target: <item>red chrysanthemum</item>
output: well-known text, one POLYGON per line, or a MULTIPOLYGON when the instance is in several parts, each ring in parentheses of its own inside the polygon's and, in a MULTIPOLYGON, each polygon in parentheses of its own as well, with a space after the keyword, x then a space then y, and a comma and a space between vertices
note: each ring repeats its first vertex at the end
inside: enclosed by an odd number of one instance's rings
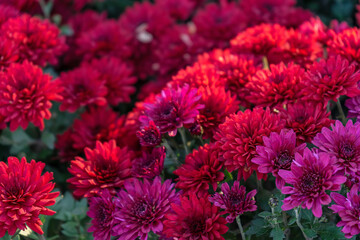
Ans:
POLYGON ((7 230, 10 235, 14 235, 17 229, 24 230, 28 227, 39 234, 43 234, 41 227, 42 223, 39 217, 40 214, 45 215, 52 215, 56 213, 48 208, 45 208, 54 204, 60 192, 51 192, 54 188, 55 184, 49 181, 53 180, 53 173, 47 172, 43 175, 41 175, 46 164, 32 160, 29 164, 24 156, 20 161, 15 157, 8 157, 8 166, 4 162, 0 162, 0 238, 4 237, 7 230))
POLYGON ((325 105, 330 100, 336 101, 341 95, 345 95, 350 97, 354 97, 360 94, 360 90, 358 87, 358 83, 360 80, 360 71, 357 71, 357 63, 350 63, 345 59, 339 56, 335 57, 331 57, 326 60, 322 59, 318 62, 315 62, 310 68, 305 75, 304 81, 306 85, 303 89, 308 98, 319 102, 323 101, 325 105))
POLYGON ((185 193, 194 192, 199 196, 204 196, 208 194, 209 184, 211 185, 214 191, 215 191, 217 187, 217 183, 222 181, 224 178, 224 174, 220 171, 223 165, 223 163, 219 161, 218 156, 218 152, 210 145, 207 144, 203 146, 200 146, 198 150, 195 150, 191 153, 187 155, 185 159, 185 163, 172 173, 178 176, 176 187, 181 189, 185 191, 185 193))
POLYGON ((37 7, 38 3, 39 4, 37 0, 0 0, 0 4, 2 4, 12 6, 19 10, 20 11, 27 12, 25 11, 35 10, 33 9, 37 7))
POLYGON ((278 65, 270 65, 270 70, 266 69, 258 71, 248 84, 246 86, 249 90, 249 94, 246 99, 257 106, 264 107, 281 107, 285 104, 294 102, 298 100, 304 96, 301 91, 304 87, 303 81, 304 69, 297 65, 292 64, 286 65, 282 63, 278 65))
POLYGON ((155 124, 153 121, 150 121, 148 126, 141 128, 141 130, 136 133, 136 134, 140 141, 140 144, 145 147, 153 147, 158 145, 161 143, 162 137, 159 129, 155 124))
POLYGON ((74 190, 73 195, 78 198, 98 196, 103 189, 108 189, 112 195, 115 195, 117 190, 123 186, 125 180, 131 177, 131 160, 127 149, 117 147, 115 140, 111 140, 111 141, 103 143, 97 141, 95 149, 85 148, 85 159, 77 157, 72 161, 69 170, 73 177, 68 180, 74 190))
POLYGON ((20 12, 15 8, 10 5, 2 5, 0 0, 0 26, 2 25, 7 21, 12 18, 18 17, 20 14, 20 12))
POLYGON ((5 70, 9 65, 18 61, 19 59, 19 51, 15 43, 12 41, 3 36, 0 36, 0 70, 5 70))
POLYGON ((287 105, 287 110, 281 109, 281 118, 285 120, 286 122, 285 126, 295 131, 297 138, 297 143, 311 142, 315 135, 320 132, 323 127, 329 127, 333 121, 329 119, 330 113, 331 112, 327 113, 326 107, 321 103, 311 102, 307 102, 303 101, 287 105))
POLYGON ((1 26, 1 31, 4 36, 16 44, 19 52, 20 61, 28 60, 40 66, 44 66, 48 63, 53 64, 57 64, 59 56, 66 51, 67 47, 65 44, 65 38, 60 35, 60 31, 57 27, 46 20, 42 20, 38 18, 24 14, 18 17, 10 19, 1 26))
POLYGON ((194 10, 195 9, 195 5, 194 1, 190 0, 184 0, 180 1, 176 0, 155 0, 155 5, 160 9, 162 9, 170 14, 170 16, 176 20, 180 20, 184 21, 188 19, 191 14, 194 10))
MULTIPOLYGON (((219 126, 219 130, 214 137, 217 141, 216 144, 219 149, 219 157, 223 160, 226 167, 229 171, 239 170, 238 175, 238 180, 243 176, 245 180, 251 175, 254 170, 257 171, 257 165, 252 163, 251 160, 256 154, 256 146, 263 144, 263 136, 269 136, 271 132, 278 132, 282 129, 284 125, 279 116, 275 114, 271 113, 269 109, 264 110, 261 108, 254 108, 252 111, 248 109, 244 112, 239 112, 228 117, 224 123, 219 126)), ((257 173, 259 178, 263 177, 262 173, 257 173)))
POLYGON ((164 160, 166 156, 165 147, 161 147, 157 148, 153 148, 152 150, 142 150, 142 154, 140 157, 136 158, 132 161, 132 175, 133 177, 142 178, 152 179, 160 175, 163 170, 164 164, 164 160))
POLYGON ((210 239, 225 240, 221 235, 226 233, 228 229, 226 225, 226 220, 220 216, 219 208, 211 204, 206 197, 199 199, 193 192, 189 197, 181 196, 180 198, 181 204, 171 204, 172 210, 175 212, 165 215, 166 219, 164 222, 164 234, 168 237, 193 240, 198 239, 210 239))
POLYGON ((328 49, 329 56, 335 56, 340 55, 345 58, 350 62, 354 61, 359 62, 360 60, 360 29, 354 28, 349 28, 337 34, 334 34, 334 36, 328 44, 329 44, 328 49))
POLYGON ((100 78, 100 72, 93 68, 88 66, 82 66, 80 67, 68 72, 63 72, 60 76, 59 80, 64 89, 62 93, 63 99, 60 109, 62 111, 68 110, 70 112, 75 112, 78 108, 92 104, 100 106, 104 106, 107 102, 106 97, 108 91, 105 85, 105 81, 100 78))
POLYGON ((51 76, 43 74, 42 69, 26 61, 21 64, 15 63, 9 66, 6 72, 1 72, 0 93, 0 115, 5 116, 5 122, 10 122, 10 130, 13 131, 20 126, 25 129, 28 125, 31 122, 42 130, 44 129, 44 119, 50 119, 51 115, 50 109, 52 105, 51 101, 57 101, 62 99, 58 92, 62 90, 55 81, 51 81, 51 76))

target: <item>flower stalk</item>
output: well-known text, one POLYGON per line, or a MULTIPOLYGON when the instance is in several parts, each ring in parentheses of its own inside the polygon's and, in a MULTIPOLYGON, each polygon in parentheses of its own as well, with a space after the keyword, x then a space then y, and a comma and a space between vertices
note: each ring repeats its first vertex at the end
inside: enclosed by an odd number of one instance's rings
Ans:
POLYGON ((245 234, 241 223, 240 216, 239 214, 236 218, 236 221, 241 234, 242 240, 246 240, 245 234))

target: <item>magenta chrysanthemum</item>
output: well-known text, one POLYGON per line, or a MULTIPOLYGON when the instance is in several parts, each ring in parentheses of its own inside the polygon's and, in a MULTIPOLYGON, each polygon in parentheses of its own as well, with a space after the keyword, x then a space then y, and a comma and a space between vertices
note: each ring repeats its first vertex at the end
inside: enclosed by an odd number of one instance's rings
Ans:
POLYGON ((114 228, 115 235, 119 237, 119 239, 135 240, 138 236, 142 240, 147 239, 147 235, 151 230, 155 233, 161 233, 163 229, 163 223, 165 214, 169 213, 171 209, 171 204, 178 202, 178 195, 173 188, 174 186, 169 179, 162 183, 161 182, 161 178, 157 177, 151 182, 145 179, 144 182, 137 179, 126 181, 124 185, 126 190, 121 190, 118 194, 118 198, 115 199, 116 210, 115 213, 115 217, 117 224, 114 228))
POLYGON ((160 175, 163 169, 164 165, 164 160, 166 156, 165 147, 161 147, 157 148, 154 148, 150 151, 143 150, 141 156, 137 158, 132 161, 132 174, 134 177, 143 178, 153 179, 155 177, 160 175))
POLYGON ((263 136, 264 146, 258 146, 256 148, 258 156, 252 159, 252 162, 259 165, 258 170, 261 173, 272 173, 276 178, 276 184, 277 188, 281 189, 285 185, 285 181, 280 177, 278 173, 280 169, 289 170, 297 152, 301 154, 307 145, 304 143, 296 147, 296 135, 293 130, 289 130, 283 129, 279 134, 275 132, 271 133, 269 137, 263 136))
POLYGON ((213 203, 216 206, 226 210, 222 213, 225 214, 230 213, 226 218, 227 222, 232 223, 237 216, 242 214, 245 212, 249 212, 256 211, 257 207, 255 204, 254 196, 256 195, 257 191, 253 190, 246 194, 246 188, 240 185, 239 181, 235 181, 233 185, 230 190, 228 183, 222 183, 221 190, 222 194, 216 193, 213 197, 209 197, 209 201, 213 203))
POLYGON ((345 182, 346 178, 341 173, 339 168, 334 165, 334 160, 324 153, 313 152, 307 148, 304 151, 303 155, 296 153, 295 155, 295 159, 291 166, 291 171, 284 170, 280 169, 278 173, 285 181, 293 186, 284 186, 281 190, 283 194, 290 194, 290 196, 284 199, 284 203, 282 206, 282 210, 286 211, 294 208, 300 206, 303 208, 311 209, 315 217, 322 217, 322 205, 327 205, 331 202, 331 198, 326 194, 325 190, 336 191, 341 189, 341 184, 345 182))

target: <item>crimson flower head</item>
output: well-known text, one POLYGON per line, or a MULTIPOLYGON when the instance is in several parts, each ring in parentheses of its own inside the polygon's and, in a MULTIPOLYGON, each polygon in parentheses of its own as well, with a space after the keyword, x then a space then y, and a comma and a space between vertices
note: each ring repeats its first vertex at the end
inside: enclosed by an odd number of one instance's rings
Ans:
POLYGON ((43 73, 41 68, 38 67, 27 61, 26 61, 21 64, 15 63, 9 66, 6 72, 1 72, 0 93, 0 115, 5 116, 5 122, 10 122, 10 130, 14 132, 20 125, 24 130, 28 125, 31 122, 42 130, 44 129, 44 119, 50 119, 51 115, 50 109, 52 105, 51 101, 58 101, 63 98, 58 94, 61 90, 56 81, 51 81, 51 76, 43 73))
POLYGON ((178 128, 180 128, 185 124, 190 124, 194 123, 196 118, 199 113, 199 110, 205 107, 199 103, 201 96, 197 95, 197 88, 190 88, 189 85, 185 85, 184 87, 175 89, 172 88, 168 88, 162 91, 161 94, 157 95, 154 103, 144 103, 145 111, 145 115, 140 120, 143 124, 147 124, 150 120, 154 121, 155 125, 159 127, 161 133, 166 133, 168 132, 170 136, 175 136, 178 128))
POLYGON ((345 95, 350 97, 354 97, 360 94, 360 90, 358 87, 358 83, 360 80, 360 71, 357 71, 357 63, 351 63, 347 60, 339 56, 336 57, 331 57, 326 60, 322 59, 318 62, 316 62, 311 66, 309 70, 305 75, 304 81, 306 85, 303 89, 308 98, 318 101, 323 101, 326 103, 330 100, 336 101, 341 95, 345 95))
POLYGON ((113 201, 113 197, 107 189, 104 189, 98 197, 89 198, 89 209, 87 214, 92 220, 91 222, 92 226, 87 230, 93 233, 94 240, 110 240, 113 230, 115 224, 114 213, 115 209, 115 205, 113 201))
POLYGON ((341 217, 341 221, 337 223, 337 227, 343 227, 342 231, 345 235, 346 238, 351 238, 356 235, 360 234, 360 205, 359 186, 353 186, 347 196, 346 198, 340 194, 335 192, 331 192, 331 197, 335 202, 335 204, 329 207, 331 209, 341 217))
POLYGON ((158 145, 161 143, 162 137, 159 129, 155 124, 153 121, 150 121, 148 126, 141 128, 141 130, 136 133, 136 134, 139 139, 141 145, 145 147, 153 147, 158 145))
POLYGON ((223 163, 219 161, 218 156, 218 152, 210 145, 207 144, 203 146, 200 146, 198 150, 195 150, 191 153, 187 155, 185 159, 185 163, 176 170, 174 172, 175 175, 180 176, 178 177, 176 187, 181 189, 185 191, 185 193, 191 192, 195 192, 198 196, 202 196, 207 195, 209 188, 209 184, 211 185, 214 191, 215 191, 217 187, 217 183, 222 181, 224 178, 224 174, 220 171, 223 165, 223 163))
POLYGON ((341 185, 346 181, 346 177, 343 175, 338 167, 334 165, 333 159, 327 154, 323 153, 313 152, 307 148, 304 151, 303 155, 296 153, 295 155, 295 159, 291 166, 291 171, 280 169, 278 173, 285 181, 293 186, 284 186, 281 190, 283 194, 290 194, 290 196, 284 199, 284 203, 282 206, 282 210, 286 211, 294 208, 300 206, 303 208, 312 209, 313 215, 319 218, 322 216, 322 205, 327 205, 331 202, 331 198, 327 195, 326 190, 337 191, 341 189, 341 185))
POLYGON ((129 154, 126 148, 120 148, 116 146, 115 140, 111 140, 111 141, 103 143, 97 141, 95 149, 85 148, 85 159, 76 156, 75 160, 71 161, 71 165, 68 170, 74 176, 68 180, 74 189, 74 194, 77 198, 86 197, 98 196, 103 189, 108 189, 112 195, 116 195, 116 190, 122 187, 125 180, 131 177, 131 162, 129 154))
POLYGON ((18 49, 16 45, 13 41, 9 40, 5 37, 4 36, 0 36, 0 70, 4 71, 9 65, 13 63, 18 62, 19 58, 19 54, 18 49))
POLYGON ((221 235, 226 233, 228 229, 226 225, 226 220, 220 216, 219 208, 210 203, 207 197, 198 198, 194 192, 189 197, 183 196, 180 197, 180 204, 174 203, 171 205, 173 212, 167 214, 164 223, 164 234, 169 237, 180 239, 212 239, 225 240, 221 235))
POLYGON ((59 192, 51 192, 54 188, 55 184, 49 181, 53 180, 53 175, 49 171, 42 175, 41 174, 46 164, 32 160, 29 164, 24 156, 21 161, 15 157, 9 157, 7 166, 4 162, 0 162, 0 238, 4 237, 7 230, 9 235, 14 235, 17 229, 24 230, 28 227, 38 234, 43 234, 41 227, 42 223, 39 217, 40 214, 45 215, 52 215, 56 213, 46 207, 54 205, 59 192))
POLYGON ((304 143, 296 147, 296 133, 292 130, 282 129, 280 133, 272 132, 269 137, 263 136, 264 146, 257 146, 256 149, 258 155, 252 159, 252 162, 258 165, 258 172, 267 174, 271 172, 276 178, 275 182, 278 189, 281 189, 285 184, 285 180, 281 178, 278 173, 280 169, 290 170, 291 165, 295 158, 295 154, 298 153, 302 154, 307 144, 304 143))
POLYGON ((154 148, 150 151, 143 150, 141 156, 137 158, 132 161, 132 176, 140 178, 154 179, 153 178, 160 175, 163 169, 164 165, 164 160, 166 156, 165 147, 161 147, 157 148, 154 148))
POLYGON ((174 188, 174 183, 173 185, 169 179, 162 183, 160 177, 156 177, 152 182, 146 179, 143 181, 136 179, 126 181, 124 187, 125 189, 120 191, 115 199, 116 210, 115 211, 115 217, 117 225, 114 228, 114 234, 120 238, 118 239, 125 239, 134 240, 138 237, 142 240, 146 240, 149 232, 151 231, 157 234, 162 233, 164 226, 165 215, 171 211, 171 204, 177 203, 179 197, 174 188))
POLYGON ((331 126, 332 130, 324 127, 321 132, 316 135, 312 143, 319 148, 321 152, 324 152, 330 156, 336 159, 336 165, 341 169, 345 170, 346 173, 356 172, 360 171, 360 123, 353 123, 350 119, 345 126, 338 120, 331 126))
POLYGON ((7 21, 12 18, 18 17, 20 14, 19 10, 18 10, 10 5, 3 5, 1 1, 0 2, 0 26, 4 24, 7 21))
POLYGON ((10 19, 1 26, 1 31, 7 39, 11 40, 18 46, 20 61, 28 60, 40 66, 44 66, 48 63, 53 64, 51 65, 57 64, 59 56, 67 50, 67 46, 65 44, 65 37, 60 36, 60 31, 57 27, 46 20, 42 20, 23 13, 21 16, 10 19))
POLYGON ((354 62, 359 62, 360 58, 360 29, 356 28, 349 28, 339 33, 334 35, 334 36, 328 44, 328 50, 329 56, 335 56, 339 55, 351 62, 356 61, 354 62))
POLYGON ((92 67, 84 66, 80 67, 68 72, 62 73, 59 80, 64 90, 62 91, 63 100, 59 110, 63 111, 67 110, 71 112, 75 112, 80 107, 89 105, 93 104, 99 106, 104 106, 107 102, 105 97, 108 91, 105 85, 105 81, 100 78, 100 73, 92 67))
POLYGON ((226 217, 227 223, 232 223, 238 215, 248 212, 256 211, 257 209, 254 198, 257 192, 256 190, 252 190, 252 191, 246 194, 246 188, 240 185, 239 181, 235 181, 233 185, 230 190, 229 184, 225 182, 221 186, 221 194, 217 193, 213 196, 209 197, 209 201, 213 203, 216 206, 226 210, 221 214, 230 214, 226 217))
MULTIPOLYGON (((213 138, 217 140, 216 145, 219 150, 219 156, 224 162, 226 168, 231 172, 235 170, 239 170, 238 180, 243 176, 245 180, 251 175, 254 170, 257 171, 257 165, 252 163, 251 161, 256 155, 256 146, 263 144, 263 136, 269 136, 271 132, 278 132, 282 129, 284 125, 279 116, 273 113, 271 113, 269 109, 264 110, 261 108, 255 108, 252 110, 245 110, 245 112, 240 111, 236 114, 233 114, 228 117, 223 124, 219 125, 219 130, 213 138)), ((257 172, 260 179, 264 176, 257 172)))

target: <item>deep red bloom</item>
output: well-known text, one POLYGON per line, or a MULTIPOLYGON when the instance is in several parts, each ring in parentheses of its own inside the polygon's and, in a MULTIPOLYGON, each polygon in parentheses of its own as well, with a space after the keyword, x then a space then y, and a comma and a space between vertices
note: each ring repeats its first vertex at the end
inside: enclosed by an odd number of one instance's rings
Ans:
POLYGON ((43 74, 42 69, 26 61, 21 64, 15 63, 9 66, 6 72, 1 72, 0 93, 0 115, 5 116, 5 122, 10 122, 10 130, 14 132, 20 125, 24 130, 28 125, 31 122, 42 130, 44 129, 44 118, 49 120, 51 116, 50 109, 52 105, 51 101, 57 101, 62 99, 59 93, 61 89, 56 81, 51 81, 51 75, 43 74))
POLYGON ((228 229, 226 225, 226 220, 220 216, 219 209, 210 203, 207 198, 198 198, 194 193, 187 197, 184 196, 180 197, 181 204, 173 204, 171 206, 174 212, 166 215, 166 219, 164 222, 164 234, 169 237, 174 237, 180 239, 212 239, 225 240, 221 235, 226 233, 228 229))
POLYGON ((353 186, 347 196, 346 198, 340 194, 335 192, 331 193, 331 198, 337 203, 328 208, 330 208, 341 217, 341 221, 337 223, 336 227, 343 227, 342 231, 345 235, 346 238, 351 238, 356 235, 360 234, 360 198, 358 189, 358 186, 353 186))
POLYGON ((2 4, 12 6, 19 10, 20 11, 28 11, 32 10, 38 5, 38 1, 36 0, 0 0, 0 4, 2 4))
POLYGON ((153 121, 150 121, 148 126, 143 127, 141 130, 136 133, 137 137, 139 138, 140 142, 141 145, 147 147, 153 147, 158 145, 161 143, 162 137, 159 129, 155 124, 153 121))
POLYGON ((329 127, 333 121, 329 119, 330 113, 328 113, 325 106, 321 103, 302 101, 293 104, 289 104, 285 107, 288 109, 278 109, 282 112, 280 114, 282 119, 286 121, 285 127, 291 129, 295 131, 297 138, 297 143, 311 142, 315 135, 320 132, 323 127, 329 127))
POLYGON ((12 41, 3 36, 0 36, 0 70, 3 71, 11 64, 17 62, 19 59, 19 51, 15 43, 12 41))
POLYGON ((280 169, 289 170, 293 161, 295 158, 295 153, 299 153, 302 154, 307 144, 304 143, 296 147, 296 133, 292 130, 282 129, 279 135, 275 132, 271 133, 269 137, 263 136, 264 146, 257 146, 256 150, 258 155, 252 159, 252 162, 259 165, 258 172, 263 173, 272 173, 276 178, 275 184, 278 189, 282 189, 285 184, 285 180, 280 177, 278 173, 280 169))
POLYGON ((97 141, 95 149, 85 148, 85 159, 77 157, 72 161, 69 170, 73 177, 67 180, 71 184, 74 189, 73 195, 78 198, 98 196, 103 189, 108 189, 112 195, 115 195, 117 190, 123 186, 125 180, 131 177, 131 160, 127 149, 117 147, 115 140, 103 143, 97 141))
POLYGON ((195 150, 191 153, 187 155, 185 159, 185 163, 183 164, 176 170, 173 173, 178 176, 176 187, 181 189, 185 191, 185 193, 194 192, 199 196, 203 196, 208 194, 209 186, 210 184, 215 192, 217 187, 217 183, 222 181, 224 178, 224 174, 220 171, 223 165, 223 163, 219 161, 218 157, 218 153, 211 145, 205 144, 204 146, 200 146, 198 150, 195 150))
POLYGON ((67 47, 65 44, 65 38, 60 35, 60 31, 57 27, 46 20, 42 20, 38 18, 24 14, 16 18, 11 18, 1 26, 1 31, 4 36, 16 44, 19 52, 20 61, 28 60, 40 66, 44 66, 48 63, 53 64, 57 64, 59 56, 66 51, 67 47))
MULTIPOLYGON (((219 149, 219 157, 223 160, 226 167, 229 171, 239 170, 238 180, 243 176, 245 180, 251 175, 254 170, 257 171, 257 165, 252 163, 251 160, 256 154, 256 146, 263 144, 263 136, 269 136, 271 132, 278 132, 283 128, 284 124, 278 115, 271 113, 269 109, 264 110, 261 108, 254 108, 252 111, 248 109, 243 112, 240 111, 236 114, 234 114, 227 118, 225 122, 219 126, 219 130, 214 137, 217 141, 216 144, 219 149)), ((263 175, 257 172, 260 179, 263 175)))
POLYGON ((175 19, 177 20, 181 20, 183 21, 188 19, 195 8, 195 3, 191 0, 184 0, 180 1, 176 0, 155 0, 155 4, 159 9, 163 9, 165 12, 169 12, 170 16, 175 19))
POLYGON ((304 81, 306 85, 303 89, 308 98, 319 102, 323 101, 325 105, 330 100, 336 101, 341 95, 345 95, 350 97, 354 97, 360 94, 360 90, 358 87, 358 83, 360 80, 360 71, 357 71, 357 63, 350 63, 345 59, 339 56, 335 57, 331 57, 326 60, 322 59, 318 62, 315 62, 310 68, 305 75, 304 81))
POLYGON ((110 240, 113 230, 115 224, 114 213, 115 209, 115 205, 113 201, 113 197, 107 189, 106 189, 101 192, 100 196, 96 197, 89 198, 89 209, 87 214, 92 220, 91 222, 92 226, 87 230, 93 233, 94 240, 110 240))
POLYGON ((107 102, 106 97, 108 91, 105 85, 105 81, 100 78, 100 72, 88 66, 83 66, 67 72, 63 72, 60 76, 59 80, 64 89, 62 93, 63 99, 60 109, 62 111, 68 110, 70 112, 75 112, 78 108, 92 104, 100 106, 104 106, 107 102))
MULTIPOLYGON (((20 12, 15 8, 10 5, 4 5, 0 4, 0 22, 0 26, 2 25, 7 21, 12 18, 18 17, 20 14, 20 12)), ((1 0, 0 1, 1 4, 1 0)))
POLYGON ((343 31, 337 34, 334 34, 334 36, 329 42, 328 50, 329 56, 335 56, 340 55, 345 58, 350 62, 354 61, 359 62, 360 60, 360 29, 355 28, 351 28, 343 31))
POLYGON ((331 198, 326 194, 325 190, 336 191, 341 190, 341 185, 346 181, 346 177, 344 177, 339 168, 334 165, 334 160, 327 155, 328 154, 313 152, 307 148, 304 151, 303 156, 296 152, 295 159, 291 166, 291 171, 280 169, 278 173, 285 181, 293 186, 286 186, 281 189, 283 194, 290 194, 290 196, 284 199, 284 203, 282 206, 282 210, 286 211, 301 205, 303 208, 312 209, 313 215, 319 218, 322 216, 322 205, 327 205, 331 202, 331 198))
POLYGON ((83 150, 84 149, 75 149, 73 146, 74 142, 72 138, 73 132, 72 128, 70 128, 61 134, 56 136, 56 139, 55 148, 57 151, 57 155, 59 156, 59 160, 62 162, 69 162, 74 159, 75 156, 82 154, 83 150))
POLYGON ((136 158, 132 161, 132 175, 133 177, 142 178, 152 179, 155 177, 160 175, 163 170, 164 164, 164 160, 166 156, 165 147, 158 147, 148 151, 144 150, 143 149, 142 154, 140 157, 136 158))
POLYGON ((29 164, 24 156, 21 161, 15 157, 8 157, 8 166, 4 162, 0 162, 0 238, 4 237, 7 230, 10 235, 14 235, 17 229, 25 230, 27 226, 38 234, 43 234, 41 227, 42 223, 39 217, 40 214, 45 215, 52 215, 56 213, 46 207, 54 205, 59 192, 51 192, 54 188, 55 184, 49 181, 53 180, 53 173, 47 172, 43 175, 41 175, 46 164, 32 160, 29 164))
POLYGON ((239 181, 235 181, 233 185, 230 190, 229 184, 225 182, 221 186, 221 194, 217 193, 213 196, 209 197, 209 201, 213 203, 214 205, 219 207, 225 210, 222 214, 230 214, 226 217, 227 223, 232 223, 238 215, 248 212, 256 211, 257 209, 254 198, 258 190, 253 190, 246 194, 246 188, 240 185, 239 181))
POLYGON ((270 65, 270 70, 266 69, 258 71, 248 84, 245 86, 249 89, 249 94, 246 99, 257 106, 264 107, 277 107, 282 108, 284 104, 292 103, 298 100, 304 96, 301 91, 304 87, 303 79, 304 73, 304 69, 297 65, 291 64, 287 66, 281 62, 279 65, 270 65))
POLYGON ((154 103, 144 103, 145 111, 145 115, 140 120, 143 124, 147 124, 150 120, 154 121, 155 125, 159 127, 161 133, 166 133, 168 132, 170 136, 175 136, 177 132, 177 128, 181 127, 185 124, 190 124, 194 123, 196 118, 199 113, 199 109, 202 109, 204 106, 199 103, 200 96, 197 93, 197 88, 190 88, 189 85, 185 85, 184 87, 175 89, 171 88, 164 89, 161 94, 157 95, 154 103))

